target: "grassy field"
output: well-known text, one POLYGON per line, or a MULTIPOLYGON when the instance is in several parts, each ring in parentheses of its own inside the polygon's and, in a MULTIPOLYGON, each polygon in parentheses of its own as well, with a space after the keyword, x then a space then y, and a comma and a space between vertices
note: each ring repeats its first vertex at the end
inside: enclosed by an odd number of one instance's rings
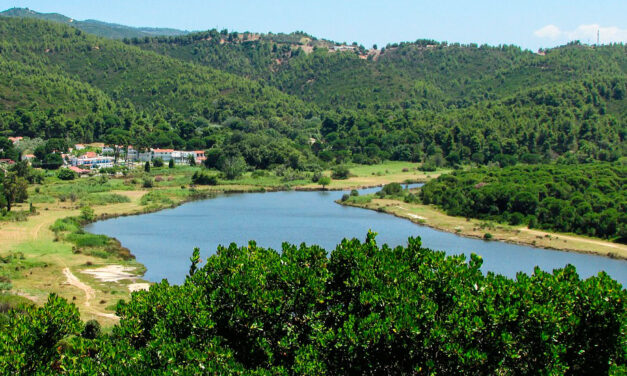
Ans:
MULTIPOLYGON (((388 161, 381 164, 375 165, 347 165, 350 171, 351 175, 348 179, 340 180, 332 179, 331 184, 326 188, 331 189, 347 189, 368 187, 379 186, 393 182, 425 182, 433 178, 437 178, 441 174, 449 172, 451 170, 439 170, 435 172, 425 172, 418 170, 421 164, 417 163, 392 161, 388 161)), ((319 189, 320 184, 308 182, 297 187, 301 189, 319 189)), ((332 171, 324 171, 324 175, 331 176, 332 171)))
MULTIPOLYGON (((40 185, 34 185, 29 188, 29 202, 15 205, 14 212, 29 213, 29 203, 34 205, 37 213, 26 216, 26 221, 0 221, 0 295, 6 297, 0 303, 12 304, 23 299, 39 304, 45 303, 49 293, 55 293, 75 303, 85 320, 96 319, 107 327, 118 319, 113 315, 116 301, 130 298, 131 288, 146 287, 146 281, 140 280, 145 268, 133 259, 124 258, 124 250, 102 238, 81 232, 80 227, 63 220, 70 217, 81 217, 81 208, 89 206, 97 218, 144 213, 172 206, 191 200, 208 197, 223 192, 240 192, 302 188, 309 189, 321 189, 320 185, 311 183, 311 173, 302 173, 298 176, 272 172, 249 172, 235 180, 220 180, 217 186, 191 186, 191 177, 200 167, 182 166, 174 169, 153 167, 149 173, 139 170, 117 178, 97 177, 80 178, 73 181, 62 181, 51 175, 40 185), (112 281, 105 281, 92 274, 85 274, 111 267, 125 270, 130 277, 123 273, 112 281), (146 188, 146 181, 150 182, 151 187, 146 188), (1 293, 9 287, 8 293, 1 293)), ((424 174, 417 171, 418 164, 389 162, 374 166, 349 166, 352 176, 345 180, 333 180, 327 189, 347 189, 386 184, 391 181, 425 180, 438 174, 424 174)), ((207 171, 217 175, 218 171, 207 171)))
POLYGON ((532 229, 522 226, 513 226, 505 224, 466 218, 449 216, 434 206, 415 203, 407 203, 401 200, 386 198, 378 198, 374 195, 353 197, 342 203, 348 205, 384 212, 434 228, 464 236, 484 239, 488 233, 491 239, 513 243, 529 245, 543 248, 596 254, 611 257, 627 259, 627 246, 594 238, 590 238, 573 234, 564 234, 532 229))

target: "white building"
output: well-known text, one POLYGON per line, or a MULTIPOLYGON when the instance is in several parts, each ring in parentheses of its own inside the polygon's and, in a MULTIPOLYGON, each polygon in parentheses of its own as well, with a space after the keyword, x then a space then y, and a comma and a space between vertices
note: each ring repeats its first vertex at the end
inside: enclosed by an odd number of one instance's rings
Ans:
POLYGON ((174 164, 188 164, 191 157, 195 159, 196 164, 201 163, 206 159, 204 151, 182 151, 171 149, 152 149, 148 152, 138 153, 138 159, 143 162, 150 161, 159 158, 165 163, 169 163, 170 160, 174 160, 174 164))
POLYGON ((92 169, 109 168, 114 166, 114 157, 96 155, 98 154, 91 152, 89 152, 79 157, 72 157, 70 161, 72 166, 76 166, 85 169, 92 169))

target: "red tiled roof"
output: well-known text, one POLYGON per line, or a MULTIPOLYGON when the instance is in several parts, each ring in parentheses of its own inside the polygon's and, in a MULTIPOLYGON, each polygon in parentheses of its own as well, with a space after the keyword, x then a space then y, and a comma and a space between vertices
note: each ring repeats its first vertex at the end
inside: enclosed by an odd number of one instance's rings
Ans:
POLYGON ((97 153, 93 152, 86 152, 84 155, 84 157, 89 158, 93 158, 97 157, 97 153))
POLYGON ((74 166, 70 166, 69 169, 80 174, 81 173, 87 173, 91 171, 83 169, 82 169, 78 167, 74 166))
POLYGON ((170 152, 174 152, 174 149, 153 149, 153 152, 160 153, 170 152))

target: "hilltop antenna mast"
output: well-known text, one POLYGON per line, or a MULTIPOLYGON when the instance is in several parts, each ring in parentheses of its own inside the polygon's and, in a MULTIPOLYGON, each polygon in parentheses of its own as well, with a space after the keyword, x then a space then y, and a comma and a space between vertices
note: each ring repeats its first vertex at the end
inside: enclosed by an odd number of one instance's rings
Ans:
POLYGON ((598 29, 597 32, 597 46, 601 45, 600 44, 600 29, 598 29))

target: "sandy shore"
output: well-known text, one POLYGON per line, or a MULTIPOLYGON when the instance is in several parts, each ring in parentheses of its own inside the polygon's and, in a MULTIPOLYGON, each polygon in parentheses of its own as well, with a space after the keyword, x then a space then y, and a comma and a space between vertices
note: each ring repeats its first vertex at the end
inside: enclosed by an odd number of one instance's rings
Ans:
POLYGON ((460 217, 449 216, 433 206, 418 204, 410 204, 395 200, 385 199, 374 199, 368 203, 358 203, 342 202, 342 204, 383 212, 443 231, 450 232, 462 236, 483 239, 486 233, 492 234, 492 240, 531 246, 540 248, 599 255, 614 258, 627 260, 627 246, 598 239, 571 234, 556 233, 519 226, 513 226, 460 217))

